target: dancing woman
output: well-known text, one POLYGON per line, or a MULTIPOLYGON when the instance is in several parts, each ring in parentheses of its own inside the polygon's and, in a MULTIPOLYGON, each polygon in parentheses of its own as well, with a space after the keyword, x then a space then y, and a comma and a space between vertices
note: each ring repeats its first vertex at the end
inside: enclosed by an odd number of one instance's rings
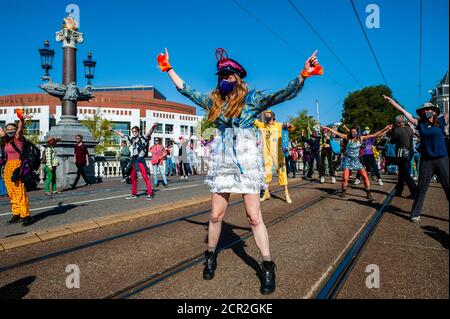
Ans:
POLYGON ((419 171, 419 176, 418 187, 412 208, 411 217, 411 221, 416 223, 420 221, 420 217, 428 188, 433 175, 436 174, 440 183, 441 183, 446 194, 447 200, 450 201, 449 178, 448 143, 446 132, 448 133, 448 127, 446 123, 445 117, 438 117, 440 113, 440 108, 430 103, 426 103, 415 111, 419 118, 414 117, 390 97, 383 95, 386 101, 403 114, 407 119, 411 123, 415 126, 420 136, 420 145, 421 161, 419 171))
POLYGON ((371 195, 369 178, 360 160, 360 151, 363 142, 369 139, 379 137, 385 134, 392 129, 392 125, 388 125, 382 130, 378 131, 373 134, 362 136, 358 134, 358 130, 356 127, 352 127, 349 131, 348 135, 343 134, 335 130, 325 126, 322 126, 323 129, 327 129, 335 135, 338 136, 347 141, 345 155, 342 166, 343 170, 342 192, 340 197, 345 198, 350 172, 353 170, 357 171, 363 178, 366 191, 366 195, 367 199, 371 200, 373 199, 371 195))
POLYGON ((216 259, 217 255, 216 249, 221 231, 221 227, 231 193, 242 193, 248 219, 263 260, 262 265, 262 274, 261 293, 270 295, 275 289, 275 264, 271 258, 267 230, 261 214, 259 195, 261 188, 265 186, 264 179, 264 169, 261 149, 257 146, 256 129, 252 126, 261 113, 270 107, 295 97, 301 92, 306 78, 312 75, 322 74, 322 70, 319 64, 315 53, 307 59, 302 72, 283 89, 272 94, 266 94, 255 90, 249 91, 247 84, 242 80, 248 74, 239 63, 231 59, 223 58, 225 51, 221 49, 216 50, 216 56, 221 53, 223 57, 217 60, 217 87, 209 95, 203 94, 193 89, 184 82, 171 66, 169 62, 169 55, 166 48, 165 54, 158 55, 158 62, 162 71, 167 72, 179 92, 207 111, 207 121, 216 124, 220 132, 217 138, 211 153, 208 172, 205 182, 210 188, 212 195, 212 210, 208 230, 208 248, 205 252, 206 261, 203 276, 206 281, 213 278, 217 263, 216 259))

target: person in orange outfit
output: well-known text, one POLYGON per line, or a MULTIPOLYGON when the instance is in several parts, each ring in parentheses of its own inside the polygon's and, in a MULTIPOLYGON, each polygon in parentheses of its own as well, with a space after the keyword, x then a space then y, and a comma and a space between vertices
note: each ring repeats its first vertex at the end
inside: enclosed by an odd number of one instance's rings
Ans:
POLYGON ((21 166, 21 153, 24 148, 23 130, 25 126, 25 119, 32 116, 23 116, 23 111, 18 109, 16 113, 19 119, 19 124, 11 123, 5 125, 5 130, 0 129, 1 146, 6 160, 3 177, 12 208, 13 217, 8 223, 16 223, 21 221, 24 226, 30 225, 33 221, 30 215, 29 206, 29 200, 26 191, 25 185, 23 181, 19 179, 14 182, 12 180, 13 173, 21 166))

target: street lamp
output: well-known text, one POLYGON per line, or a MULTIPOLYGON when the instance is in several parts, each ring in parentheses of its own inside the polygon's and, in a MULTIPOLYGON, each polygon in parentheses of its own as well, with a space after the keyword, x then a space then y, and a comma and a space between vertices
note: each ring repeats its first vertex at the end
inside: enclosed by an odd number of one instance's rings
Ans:
MULTIPOLYGON (((42 78, 43 81, 49 81, 38 86, 48 94, 59 99, 61 107, 60 119, 55 126, 52 126, 46 137, 55 137, 60 139, 57 148, 58 159, 60 164, 57 169, 57 182, 60 187, 65 188, 74 182, 76 169, 73 159, 73 151, 75 136, 82 135, 84 144, 91 150, 99 143, 94 138, 88 128, 80 123, 77 116, 77 103, 81 101, 88 101, 94 97, 91 82, 94 76, 94 71, 96 62, 92 60, 92 53, 89 53, 87 60, 83 61, 86 71, 85 77, 89 80, 88 84, 83 88, 77 86, 77 68, 76 59, 77 45, 83 42, 84 38, 84 34, 78 31, 77 22, 73 15, 69 14, 64 20, 62 29, 56 32, 56 42, 62 42, 63 57, 62 58, 62 83, 53 82, 49 76, 49 72, 52 68, 53 58, 55 53, 49 46, 49 41, 44 41, 44 48, 39 49, 42 67, 45 71, 45 75, 42 78)), ((88 162, 91 163, 87 173, 90 178, 93 174, 94 160, 92 159, 88 162)))
POLYGON ((40 78, 44 81, 52 80, 51 79, 49 75, 49 70, 52 69, 53 60, 55 53, 55 51, 49 47, 50 45, 48 40, 44 40, 44 48, 39 49, 39 53, 41 58, 41 68, 45 70, 45 74, 40 78))
POLYGON ((94 78, 95 69, 96 65, 96 61, 92 60, 92 52, 89 52, 88 54, 88 58, 85 60, 83 62, 85 69, 85 78, 89 79, 87 85, 90 86, 92 85, 91 80, 92 79, 94 78))

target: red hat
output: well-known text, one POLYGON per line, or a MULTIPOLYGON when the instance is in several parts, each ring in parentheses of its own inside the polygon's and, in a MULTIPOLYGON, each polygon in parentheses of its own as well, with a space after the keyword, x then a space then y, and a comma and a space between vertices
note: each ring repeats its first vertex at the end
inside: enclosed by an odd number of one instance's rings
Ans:
POLYGON ((231 74, 229 73, 237 74, 242 79, 246 77, 247 73, 245 69, 236 61, 232 59, 229 59, 227 54, 225 50, 221 48, 220 48, 216 50, 216 57, 218 61, 217 64, 217 71, 216 75, 223 74, 231 74))

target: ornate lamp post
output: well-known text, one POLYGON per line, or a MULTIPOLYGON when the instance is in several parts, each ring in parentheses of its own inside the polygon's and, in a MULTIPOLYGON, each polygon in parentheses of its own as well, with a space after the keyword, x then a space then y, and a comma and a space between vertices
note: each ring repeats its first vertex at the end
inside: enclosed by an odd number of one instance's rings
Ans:
POLYGON ((54 50, 49 48, 49 42, 47 39, 44 43, 44 48, 40 49, 39 48, 39 52, 41 57, 41 65, 45 72, 44 76, 40 78, 45 81, 46 80, 50 80, 49 71, 51 68, 52 70, 53 59, 55 54, 54 50))
POLYGON ((88 84, 89 88, 92 84, 91 81, 94 77, 95 69, 96 65, 96 61, 92 60, 92 52, 90 52, 89 51, 87 60, 84 60, 83 62, 85 69, 85 76, 88 80, 87 86, 88 84))
MULTIPOLYGON (((79 134, 83 135, 83 140, 93 156, 93 147, 98 143, 93 138, 91 132, 78 121, 77 112, 77 101, 88 101, 93 98, 91 81, 94 77, 94 71, 96 64, 92 59, 92 53, 89 53, 88 58, 84 63, 86 70, 85 76, 88 80, 88 85, 82 89, 78 88, 76 82, 76 58, 77 44, 83 42, 83 33, 78 32, 77 24, 72 15, 70 14, 64 20, 62 30, 56 32, 56 40, 63 43, 63 71, 62 76, 63 80, 62 84, 54 83, 48 73, 52 68, 53 59, 55 52, 49 48, 49 41, 44 41, 44 48, 39 49, 41 60, 41 66, 46 71, 41 80, 49 82, 38 86, 47 93, 60 99, 61 101, 61 120, 54 126, 50 130, 47 137, 55 137, 60 139, 57 146, 57 152, 60 164, 57 170, 57 182, 59 187, 66 188, 74 181, 76 170, 73 157, 74 153, 75 136, 79 134)), ((92 157, 87 173, 89 178, 92 178, 94 174, 94 161, 92 157)))

